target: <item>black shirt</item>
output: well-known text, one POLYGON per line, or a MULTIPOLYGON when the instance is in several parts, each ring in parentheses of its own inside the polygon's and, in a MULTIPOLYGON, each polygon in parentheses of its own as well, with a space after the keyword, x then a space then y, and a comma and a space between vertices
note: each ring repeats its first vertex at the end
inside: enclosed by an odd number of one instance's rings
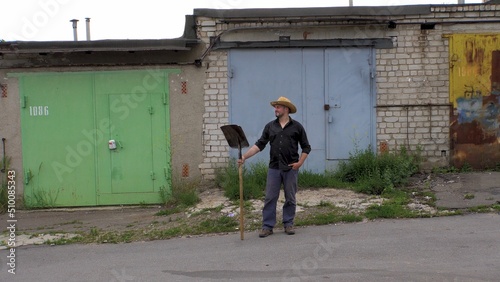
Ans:
POLYGON ((270 141, 270 157, 269 168, 284 170, 289 170, 292 168, 288 165, 299 161, 298 147, 299 143, 303 153, 309 154, 311 150, 310 144, 309 144, 305 130, 299 122, 295 121, 290 118, 289 122, 282 128, 277 117, 276 120, 269 122, 265 127, 259 140, 254 144, 262 151, 266 145, 270 141))

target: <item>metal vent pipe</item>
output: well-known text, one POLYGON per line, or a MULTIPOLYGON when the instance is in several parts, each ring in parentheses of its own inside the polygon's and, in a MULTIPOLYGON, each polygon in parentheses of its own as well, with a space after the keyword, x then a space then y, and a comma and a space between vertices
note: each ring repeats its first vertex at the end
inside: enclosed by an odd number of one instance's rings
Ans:
POLYGON ((76 19, 73 19, 69 21, 72 22, 73 31, 74 37, 74 41, 78 41, 77 28, 77 22, 80 21, 76 19))
POLYGON ((90 41, 91 40, 90 33, 90 18, 85 18, 86 20, 86 37, 87 41, 90 41))

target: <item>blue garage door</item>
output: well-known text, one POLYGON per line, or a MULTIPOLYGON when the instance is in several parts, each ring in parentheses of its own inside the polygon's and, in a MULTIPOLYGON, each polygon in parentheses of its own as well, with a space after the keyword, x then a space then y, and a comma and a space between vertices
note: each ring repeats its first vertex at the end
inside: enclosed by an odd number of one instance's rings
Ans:
MULTIPOLYGON (((373 82, 374 57, 372 48, 328 48, 311 48, 307 49, 239 49, 229 51, 229 121, 242 126, 251 145, 260 137, 264 125, 275 118, 274 111, 269 102, 281 96, 287 96, 299 109, 292 117, 302 123, 307 130, 312 149, 304 169, 320 173, 326 170, 335 168, 339 161, 347 159, 350 153, 357 149, 364 149, 375 142, 375 92, 373 82)), ((250 162, 269 161, 269 147, 253 158, 250 162)), ((232 156, 236 157, 234 151, 232 156)))

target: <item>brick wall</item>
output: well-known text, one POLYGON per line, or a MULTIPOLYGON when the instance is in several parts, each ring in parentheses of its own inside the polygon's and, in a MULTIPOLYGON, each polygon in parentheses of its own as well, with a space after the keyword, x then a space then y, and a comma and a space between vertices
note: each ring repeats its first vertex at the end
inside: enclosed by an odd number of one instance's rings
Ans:
MULTIPOLYGON (((229 120, 228 116, 227 51, 212 51, 205 57, 202 67, 206 69, 206 81, 204 87, 204 96, 205 112, 203 116, 204 121, 203 136, 203 148, 204 161, 199 166, 204 179, 209 180, 215 178, 215 170, 219 167, 227 165, 229 157, 228 147, 225 138, 220 129, 220 126, 228 124, 229 120)), ((206 48, 210 48, 210 38, 215 36, 222 31, 221 26, 216 24, 215 19, 205 18, 198 18, 197 22, 198 26, 198 35, 206 44, 206 48)))
MULTIPOLYGON (((500 5, 459 5, 431 6, 431 14, 423 15, 398 16, 395 20, 398 26, 394 29, 377 30, 377 37, 393 38, 394 49, 376 49, 377 117, 377 147, 395 151, 404 147, 412 151, 420 151, 424 161, 424 169, 448 164, 449 160, 450 140, 449 136, 450 116, 449 80, 448 39, 443 35, 455 33, 485 33, 500 30, 500 22, 494 22, 500 15, 500 5), (422 29, 421 23, 436 23, 433 29, 422 29)), ((205 179, 213 179, 215 171, 218 167, 227 165, 229 155, 227 143, 219 128, 228 122, 227 51, 214 50, 209 52, 203 62, 203 66, 206 70, 204 129, 204 161, 199 167, 205 179)), ((301 26, 300 21, 288 23, 284 18, 269 19, 269 23, 244 23, 233 24, 219 23, 219 19, 197 17, 198 36, 210 47, 210 37, 216 36, 227 29, 244 26, 301 26)), ((357 38, 362 37, 372 38, 373 34, 369 34, 359 28, 352 28, 352 36, 357 38)), ((321 26, 322 22, 314 22, 308 17, 307 25, 316 24, 321 26)))

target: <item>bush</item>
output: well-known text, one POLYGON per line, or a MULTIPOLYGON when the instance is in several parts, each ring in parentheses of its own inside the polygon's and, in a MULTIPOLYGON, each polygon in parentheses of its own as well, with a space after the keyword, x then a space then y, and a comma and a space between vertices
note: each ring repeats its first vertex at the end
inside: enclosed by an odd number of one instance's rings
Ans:
POLYGON ((198 185, 197 181, 185 181, 175 179, 177 180, 172 181, 172 187, 171 191, 167 191, 162 188, 160 192, 162 200, 168 206, 174 206, 187 207, 196 205, 200 200, 197 189, 198 185))
POLYGON ((305 170, 300 170, 298 178, 298 187, 313 188, 336 187, 343 187, 345 186, 342 181, 334 177, 333 173, 327 171, 323 174, 315 173, 305 170))
POLYGON ((364 193, 380 195, 386 188, 390 188, 404 184, 410 176, 418 172, 420 159, 418 155, 409 155, 404 146, 398 153, 386 153, 377 155, 369 148, 363 151, 358 151, 354 154, 351 154, 349 160, 345 162, 341 162, 337 170, 333 176, 343 182, 353 183, 356 191, 364 193))
MULTIPOLYGON (((406 183, 408 178, 419 171, 420 158, 418 153, 411 155, 403 147, 399 152, 393 153, 387 153, 376 155, 370 148, 351 154, 349 160, 340 163, 338 169, 333 172, 327 171, 322 174, 312 172, 305 170, 300 170, 298 178, 298 187, 313 188, 333 187, 340 188, 351 187, 357 192, 379 195, 383 193, 386 189, 391 189, 406 183)), ((265 162, 261 162, 247 166, 243 166, 244 200, 261 198, 264 194, 266 183, 268 166, 265 162)), ((227 167, 220 168, 216 173, 215 183, 225 190, 225 196, 233 200, 239 199, 239 178, 237 160, 231 159, 227 167)))
MULTIPOLYGON (((242 167, 243 189, 243 197, 245 200, 252 199, 257 199, 263 197, 266 184, 267 174, 268 167, 265 163, 259 162, 261 163, 251 164, 249 170, 246 165, 242 167)), ((221 168, 216 172, 216 178, 215 180, 216 184, 224 190, 224 195, 230 199, 235 200, 239 199, 239 174, 237 162, 235 159, 231 159, 227 167, 221 168)))

